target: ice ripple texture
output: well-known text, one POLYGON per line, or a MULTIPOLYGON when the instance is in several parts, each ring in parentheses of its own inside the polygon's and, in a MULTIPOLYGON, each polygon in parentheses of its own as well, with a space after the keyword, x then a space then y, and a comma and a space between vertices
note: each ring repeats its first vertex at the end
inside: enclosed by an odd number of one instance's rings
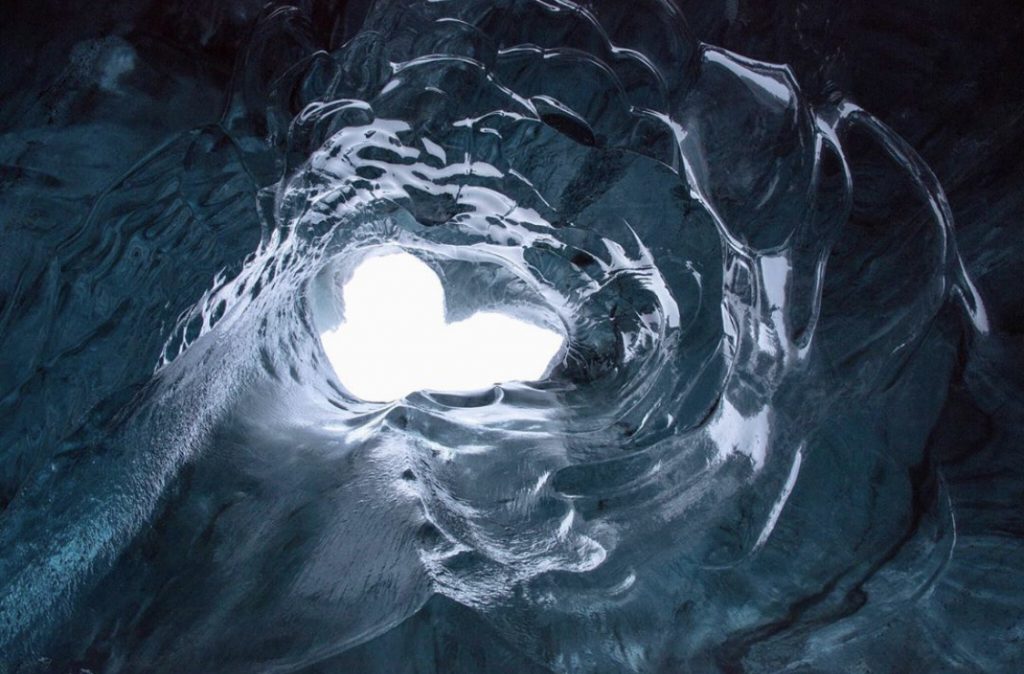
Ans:
MULTIPOLYGON (((697 41, 668 0, 377 1, 342 48, 324 49, 303 9, 284 6, 264 9, 237 65, 222 120, 160 144, 93 202, 87 218, 63 230, 49 260, 9 249, 0 327, 3 368, 0 545, 0 671, 187 672, 563 672, 998 671, 1020 657, 956 606, 951 589, 970 582, 959 554, 957 511, 930 446, 965 348, 994 339, 985 308, 956 250, 949 204, 933 174, 910 147, 876 118, 842 96, 811 106, 787 67, 753 60, 697 41), (387 405, 356 400, 337 382, 318 335, 339 321, 338 285, 367 252, 382 246, 414 252, 442 276, 451 318, 498 308, 565 331, 569 347, 549 378, 463 395, 421 392, 387 405), (423 633, 447 635, 424 646, 423 633)), ((115 82, 132 55, 109 45, 101 82, 115 82)), ((1008 547, 978 563, 1006 575, 1021 552, 1008 547)), ((1020 603, 988 586, 985 601, 994 620, 1020 603)), ((58 189, 44 175, 21 175, 22 197, 58 189)))

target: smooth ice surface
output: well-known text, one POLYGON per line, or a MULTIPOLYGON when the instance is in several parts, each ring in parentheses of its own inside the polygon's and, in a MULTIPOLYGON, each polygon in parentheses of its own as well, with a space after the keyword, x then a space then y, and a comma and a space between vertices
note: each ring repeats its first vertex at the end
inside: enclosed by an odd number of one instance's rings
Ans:
POLYGON ((1024 124, 1024 19, 1017 1, 906 0, 902 2, 645 0, 62 1, 6 0, 0 28, 0 592, 0 673, 393 674, 1023 672, 1024 598, 1024 254, 1024 124), (482 364, 511 365, 533 330, 555 331, 528 371, 483 375, 482 364), (406 257, 366 258, 368 250, 414 254, 408 279, 391 269, 406 257), (360 351, 358 320, 387 328, 360 351), (414 381, 388 391, 381 362, 414 381), (390 295, 365 301, 342 290, 346 282, 390 295))
POLYGON ((325 351, 343 386, 356 396, 369 401, 393 401, 415 391, 466 392, 503 382, 541 380, 565 340, 558 333, 501 313, 479 312, 461 321, 446 322, 443 285, 435 272, 408 252, 372 256, 359 264, 343 287, 344 321, 336 328, 320 335, 325 351))

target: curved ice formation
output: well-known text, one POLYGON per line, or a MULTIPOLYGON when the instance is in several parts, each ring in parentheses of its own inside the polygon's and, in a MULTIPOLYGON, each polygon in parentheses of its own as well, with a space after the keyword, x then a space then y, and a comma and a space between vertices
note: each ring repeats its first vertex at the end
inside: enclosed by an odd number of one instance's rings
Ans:
MULTIPOLYGON (((947 201, 935 177, 909 146, 869 113, 843 98, 812 107, 785 66, 755 61, 696 41, 669 0, 377 0, 350 39, 328 50, 301 9, 271 6, 259 20, 237 69, 223 119, 157 147, 97 201, 47 278, 68 300, 40 310, 55 323, 76 303, 88 307, 40 359, 55 372, 94 368, 89 387, 62 389, 15 363, 4 377, 22 407, 5 412, 17 434, 4 457, 11 494, 0 528, 0 648, 14 662, 40 655, 109 672, 396 671, 419 653, 365 648, 431 611, 436 624, 473 625, 519 659, 518 671, 712 671, 826 669, 928 592, 952 555, 957 531, 947 492, 925 449, 956 363, 955 340, 985 336, 987 315, 958 255, 947 201), (358 399, 339 384, 319 337, 336 310, 327 292, 370 247, 410 250, 443 277, 450 319, 499 310, 566 334, 565 351, 545 378, 461 394, 418 392, 384 403, 358 399), (36 396, 62 418, 37 434, 25 432, 36 396), (124 360, 89 360, 102 347, 124 360), (849 146, 871 159, 860 173, 849 146)), ((32 332, 35 309, 20 309, 7 330, 32 332)))

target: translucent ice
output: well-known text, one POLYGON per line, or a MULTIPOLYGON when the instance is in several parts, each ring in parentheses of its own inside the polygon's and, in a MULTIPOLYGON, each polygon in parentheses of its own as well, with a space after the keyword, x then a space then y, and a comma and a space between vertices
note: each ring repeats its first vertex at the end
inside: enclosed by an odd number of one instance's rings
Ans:
POLYGON ((0 672, 546 672, 1013 671, 1021 669, 1020 460, 1009 448, 1020 430, 1020 350, 977 290, 959 250, 950 205, 934 173, 908 144, 872 114, 833 90, 810 98, 789 69, 697 41, 669 0, 380 0, 271 6, 177 4, 121 17, 131 39, 87 39, 45 87, 4 102, 3 154, 0 265, 0 672), (230 53, 217 37, 229 27, 248 37, 232 68, 206 69, 147 37, 160 18, 211 53, 230 53), (395 310, 358 296, 363 285, 387 289, 395 310), (380 359, 402 362, 403 383, 378 377, 380 359), (376 342, 359 347, 359 320, 370 319, 376 342), (416 256, 405 279, 390 267, 416 256), (163 137, 182 118, 198 127, 163 137))

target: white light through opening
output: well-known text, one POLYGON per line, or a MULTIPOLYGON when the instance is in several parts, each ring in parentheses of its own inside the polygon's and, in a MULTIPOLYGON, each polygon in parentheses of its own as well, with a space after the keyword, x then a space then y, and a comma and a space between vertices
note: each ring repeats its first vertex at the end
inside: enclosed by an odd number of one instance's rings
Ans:
POLYGON ((381 402, 396 400, 418 390, 462 392, 484 389, 496 383, 543 379, 565 340, 560 333, 500 313, 479 312, 460 322, 445 322, 444 292, 439 278, 428 265, 406 252, 370 257, 359 265, 343 288, 344 320, 336 329, 321 334, 324 349, 340 380, 349 392, 366 401, 381 402))

